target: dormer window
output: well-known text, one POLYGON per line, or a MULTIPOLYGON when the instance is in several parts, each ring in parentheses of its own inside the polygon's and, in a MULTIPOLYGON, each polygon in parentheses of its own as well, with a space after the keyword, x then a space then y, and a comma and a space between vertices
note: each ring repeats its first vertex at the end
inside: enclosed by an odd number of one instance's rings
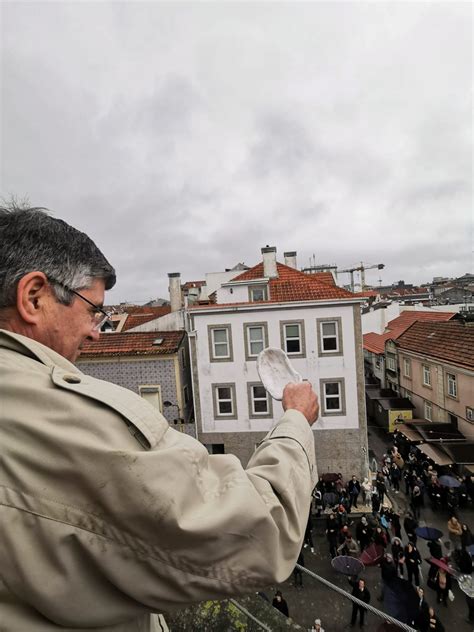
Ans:
POLYGON ((249 298, 250 302, 259 302, 268 300, 267 293, 267 287, 264 285, 260 285, 256 286, 249 286, 249 298))

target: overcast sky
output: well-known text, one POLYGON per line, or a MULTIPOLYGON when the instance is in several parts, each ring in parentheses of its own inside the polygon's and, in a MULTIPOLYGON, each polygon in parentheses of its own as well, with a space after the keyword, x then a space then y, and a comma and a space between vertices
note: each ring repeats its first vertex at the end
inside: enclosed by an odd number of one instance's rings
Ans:
POLYGON ((181 272, 183 280, 197 280, 242 261, 251 266, 261 261, 260 247, 276 245, 281 262, 285 250, 297 250, 299 266, 307 265, 314 252, 318 263, 336 263, 342 269, 358 262, 386 264, 384 271, 367 272, 367 282, 427 282, 434 276, 456 276, 472 271, 472 4, 468 2, 204 2, 75 2, 3 2, 1 6, 1 142, 0 195, 28 197, 32 205, 42 205, 91 236, 118 270, 118 285, 108 296, 108 302, 127 300, 142 302, 167 294, 167 272, 181 272))

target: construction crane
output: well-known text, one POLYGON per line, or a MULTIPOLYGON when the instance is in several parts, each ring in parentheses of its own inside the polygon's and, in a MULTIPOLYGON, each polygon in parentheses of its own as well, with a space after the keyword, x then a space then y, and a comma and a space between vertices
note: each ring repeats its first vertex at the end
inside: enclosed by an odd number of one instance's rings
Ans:
POLYGON ((385 266, 385 264, 364 265, 362 261, 359 266, 347 269, 342 270, 338 270, 337 273, 349 273, 351 280, 350 287, 351 285, 351 291, 354 292, 354 272, 358 271, 361 275, 361 281, 360 285, 361 287, 361 291, 364 291, 365 285, 365 270, 372 269, 383 269, 385 266))

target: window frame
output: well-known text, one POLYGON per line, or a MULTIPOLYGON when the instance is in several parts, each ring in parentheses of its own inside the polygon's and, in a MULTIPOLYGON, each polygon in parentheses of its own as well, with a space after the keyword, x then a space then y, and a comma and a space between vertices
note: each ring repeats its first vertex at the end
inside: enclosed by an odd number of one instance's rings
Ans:
MULTIPOLYGON (((209 359, 210 362, 233 362, 232 328, 230 324, 213 324, 207 326, 208 330, 209 359), (214 330, 225 330, 227 335, 228 356, 215 356, 215 351, 214 330)), ((222 343, 216 343, 219 344, 224 344, 222 343)))
POLYGON ((284 352, 291 358, 306 358, 305 330, 304 325, 304 320, 300 319, 296 319, 294 320, 290 320, 280 321, 280 335, 281 347, 284 352), (286 345, 287 339, 285 331, 286 331, 286 326, 291 326, 294 325, 298 325, 300 334, 299 336, 300 344, 300 352, 288 352, 286 345))
POLYGON ((269 300, 268 295, 268 288, 267 284, 258 284, 253 285, 248 285, 248 294, 249 302, 256 303, 264 302, 269 300), (256 300, 253 295, 254 290, 261 290, 263 293, 263 298, 256 300))
POLYGON ((452 398, 450 399, 458 400, 458 394, 457 375, 454 373, 446 372, 446 393, 447 397, 452 398), (454 386, 454 394, 450 394, 450 383, 455 385, 454 386), (455 378, 452 380, 450 380, 450 377, 455 378))
POLYGON ((398 372, 397 371, 397 366, 396 357, 395 357, 391 355, 387 355, 386 360, 386 369, 394 373, 398 372), (393 363, 393 368, 392 366, 393 363))
POLYGON ((234 382, 229 382, 225 383, 211 383, 214 416, 214 420, 237 420, 237 407, 236 390, 236 386, 234 382), (232 412, 228 414, 226 413, 219 413, 219 406, 218 408, 219 401, 231 401, 232 407, 232 412), (219 400, 218 395, 218 388, 230 388, 231 394, 230 400, 226 399, 219 400))
POLYGON ((403 357, 403 376, 409 379, 411 379, 411 359, 409 358, 403 357))
POLYGON ((474 422, 474 408, 469 406, 466 406, 466 420, 469 422, 474 422))
POLYGON ((426 364, 422 364, 422 385, 427 388, 432 388, 431 373, 431 366, 426 364), (425 380, 426 376, 428 376, 428 381, 425 380))
POLYGON ((258 354, 251 354, 250 343, 251 343, 249 331, 252 327, 253 328, 261 327, 263 331, 263 350, 268 346, 268 322, 252 322, 244 323, 243 326, 244 339, 245 357, 246 361, 256 361, 258 354))
POLYGON ((318 350, 318 356, 321 357, 343 356, 342 317, 328 317, 326 318, 316 318, 318 350), (333 336, 323 336, 323 325, 326 323, 335 323, 336 327, 336 334, 333 336), (337 348, 334 350, 324 350, 323 345, 325 338, 335 338, 337 343, 337 348))
POLYGON ((426 419, 431 422, 433 421, 433 406, 431 401, 425 399, 424 404, 424 413, 425 419, 426 419), (428 410, 430 411, 428 415, 428 410))
MULTIPOLYGON (((265 391, 266 395, 267 406, 267 410, 265 413, 261 413, 255 412, 253 404, 255 400, 253 396, 253 391, 254 387, 262 387, 263 389, 263 384, 260 382, 247 382, 247 390, 249 413, 249 419, 268 419, 273 418, 273 414, 272 399, 267 391, 265 391)), ((258 398, 257 401, 263 401, 263 398, 258 398)))
POLYGON ((138 392, 140 396, 148 403, 155 408, 163 415, 163 404, 162 391, 161 384, 139 384, 138 387, 138 392), (150 398, 144 397, 144 394, 152 395, 156 394, 158 403, 156 406, 150 398))
MULTIPOLYGON (((320 393, 321 415, 322 417, 345 416, 346 414, 345 380, 343 377, 335 377, 333 378, 322 378, 319 380, 320 386, 320 393), (326 409, 326 384, 330 383, 339 383, 340 410, 326 409)), ((328 397, 335 397, 333 394, 328 397)))

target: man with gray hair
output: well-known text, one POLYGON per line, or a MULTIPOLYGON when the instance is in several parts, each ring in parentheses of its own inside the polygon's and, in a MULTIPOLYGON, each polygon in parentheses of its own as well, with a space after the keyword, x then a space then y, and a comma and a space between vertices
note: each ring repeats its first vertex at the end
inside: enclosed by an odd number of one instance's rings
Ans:
POLYGON ((245 470, 233 455, 210 455, 200 442, 169 427, 165 419, 139 396, 126 389, 86 376, 73 365, 85 340, 97 340, 107 315, 103 308, 104 292, 115 284, 115 271, 89 237, 40 209, 0 208, 0 629, 10 632, 69 630, 99 630, 110 632, 143 632, 159 629, 154 613, 210 598, 253 592, 263 586, 283 581, 290 575, 302 544, 316 472, 312 426, 318 415, 317 397, 308 383, 286 385, 283 400, 284 415, 258 447, 245 470))

